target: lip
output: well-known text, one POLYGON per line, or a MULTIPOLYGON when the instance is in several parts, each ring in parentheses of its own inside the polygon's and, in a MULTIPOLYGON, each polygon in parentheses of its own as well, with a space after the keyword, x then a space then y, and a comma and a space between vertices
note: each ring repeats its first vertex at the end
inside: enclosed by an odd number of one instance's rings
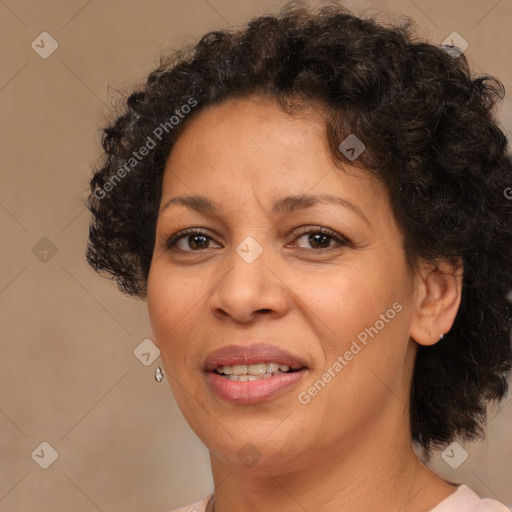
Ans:
POLYGON ((285 350, 269 344, 259 343, 249 345, 229 345, 218 349, 209 353, 206 358, 204 365, 204 370, 209 373, 221 366, 229 366, 243 364, 269 363, 271 362, 286 365, 293 369, 299 369, 307 366, 305 362, 300 358, 285 350))
POLYGON ((204 373, 207 384, 217 397, 227 402, 242 405, 256 404, 270 400, 296 386, 303 377, 307 371, 307 366, 302 359, 285 350, 269 344, 258 343, 250 345, 230 345, 216 350, 208 354, 204 366, 204 373), (231 381, 214 372, 215 369, 221 366, 229 366, 243 364, 269 363, 271 362, 286 365, 295 370, 291 373, 285 373, 266 379, 251 381, 231 381))

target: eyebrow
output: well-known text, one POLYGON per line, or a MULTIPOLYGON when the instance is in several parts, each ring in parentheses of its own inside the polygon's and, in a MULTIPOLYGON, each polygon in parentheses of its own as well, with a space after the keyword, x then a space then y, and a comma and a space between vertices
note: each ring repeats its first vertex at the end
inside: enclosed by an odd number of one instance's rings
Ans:
MULTIPOLYGON (((335 204, 350 209, 365 221, 370 226, 369 220, 360 208, 346 199, 329 194, 317 194, 315 195, 292 195, 283 197, 273 201, 271 208, 271 213, 290 213, 315 206, 319 204, 335 204)), ((164 206, 160 209, 160 213, 173 204, 181 205, 202 213, 209 214, 217 214, 221 209, 219 204, 204 196, 195 195, 193 196, 182 196, 173 198, 166 202, 164 206)))

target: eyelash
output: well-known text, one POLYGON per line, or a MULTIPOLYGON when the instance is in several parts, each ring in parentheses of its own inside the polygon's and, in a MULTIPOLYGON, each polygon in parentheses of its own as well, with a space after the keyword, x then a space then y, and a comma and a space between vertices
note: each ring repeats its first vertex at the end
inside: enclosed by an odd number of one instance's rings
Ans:
MULTIPOLYGON (((338 247, 351 245, 349 240, 345 237, 328 228, 319 226, 312 229, 305 230, 298 233, 295 230, 291 232, 295 237, 294 241, 307 234, 322 234, 328 236, 336 243, 338 247)), ((199 235, 204 236, 210 240, 214 239, 200 228, 189 228, 178 232, 170 236, 165 243, 165 248, 169 250, 174 249, 174 247, 179 240, 185 237, 193 235, 199 235)), ((330 247, 317 249, 300 247, 299 249, 311 250, 316 252, 333 250, 336 246, 330 247)), ((180 250, 183 252, 200 252, 203 250, 199 249, 200 250, 186 250, 188 251, 180 250)))

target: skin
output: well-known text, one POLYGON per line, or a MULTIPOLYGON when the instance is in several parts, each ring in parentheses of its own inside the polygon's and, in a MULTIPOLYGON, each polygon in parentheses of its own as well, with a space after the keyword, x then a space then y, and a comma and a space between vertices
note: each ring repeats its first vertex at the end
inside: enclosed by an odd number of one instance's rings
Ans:
POLYGON ((421 261, 414 273, 406 264, 401 234, 394 218, 385 186, 364 170, 347 165, 342 169, 335 167, 327 152, 322 119, 313 115, 289 116, 272 100, 253 96, 208 107, 189 123, 175 145, 166 166, 147 295, 150 320, 174 396, 189 425, 209 449, 215 485, 215 512, 253 511, 427 511, 456 490, 421 464, 413 452, 409 428, 408 407, 414 359, 418 344, 431 345, 452 326, 460 301, 460 276, 444 261, 437 266, 421 261), (218 398, 207 385, 202 371, 205 355, 221 346, 258 342, 275 344, 305 359, 308 368, 298 386, 266 402, 252 405, 231 404, 218 398), (397 302, 403 309, 307 404, 299 403, 298 392, 307 391, 350 346, 360 333, 377 322, 397 302), (291 212, 271 212, 271 202, 286 195, 332 194, 351 202, 355 208, 325 203, 291 212), (164 207, 171 198, 202 195, 219 204, 220 209, 213 215, 177 203, 164 207), (250 265, 236 253, 236 247, 249 235, 264 249, 261 255, 250 265), (165 247, 170 236, 189 227, 201 228, 208 238, 186 235, 172 248, 165 247), (311 239, 321 225, 350 241, 340 245, 331 237, 311 239), (250 468, 236 455, 244 447, 260 459, 250 468))

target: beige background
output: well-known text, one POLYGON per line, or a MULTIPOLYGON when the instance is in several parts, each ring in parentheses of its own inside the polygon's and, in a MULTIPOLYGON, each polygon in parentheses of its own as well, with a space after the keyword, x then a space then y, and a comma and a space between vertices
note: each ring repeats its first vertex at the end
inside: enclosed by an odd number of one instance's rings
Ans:
MULTIPOLYGON (((160 359, 145 367, 132 352, 150 333, 144 303, 122 296, 113 284, 96 276, 85 264, 84 254, 89 218, 83 204, 92 163, 98 155, 99 131, 111 100, 109 89, 121 89, 143 78, 157 63, 161 49, 193 41, 205 31, 242 23, 251 16, 278 9, 279 1, 189 0, 108 0, 0 0, 0 110, 2 119, 0 137, 1 174, 0 189, 0 309, 1 347, 0 370, 0 512, 25 511, 163 511, 193 502, 212 490, 206 450, 183 421, 166 383, 156 384, 152 375, 160 359), (58 49, 45 60, 30 47, 41 32, 48 32, 58 43, 58 49), (32 452, 45 440, 58 452, 58 459, 46 470, 35 463, 48 460, 49 450, 32 452)), ((438 44, 455 30, 470 43, 466 54, 475 67, 500 77, 508 89, 512 91, 512 0, 422 0, 356 1, 344 2, 358 13, 370 7, 405 14, 416 20, 423 35, 438 44)), ((492 412, 487 442, 465 447, 471 456, 455 471, 436 455, 433 468, 451 481, 463 481, 483 495, 495 497, 512 506, 512 401, 507 402, 500 413, 492 412)), ((508 133, 512 126, 512 102, 509 95, 499 114, 508 133)))

